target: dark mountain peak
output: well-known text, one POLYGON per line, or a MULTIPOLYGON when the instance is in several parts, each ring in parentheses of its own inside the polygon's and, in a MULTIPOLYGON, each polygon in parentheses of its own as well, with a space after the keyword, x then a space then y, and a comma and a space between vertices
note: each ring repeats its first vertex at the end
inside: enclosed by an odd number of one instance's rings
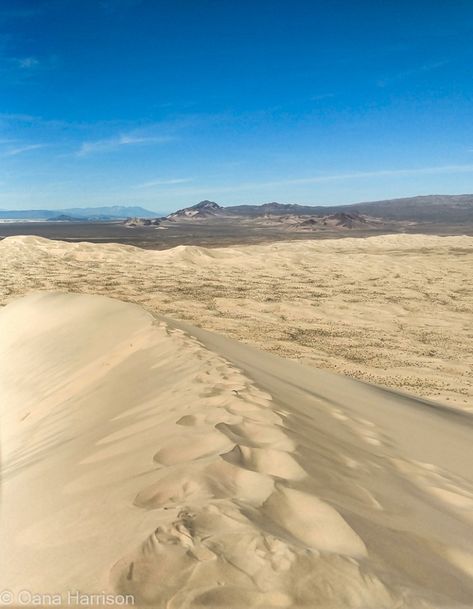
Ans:
POLYGON ((203 200, 195 205, 181 209, 173 213, 168 216, 169 219, 184 218, 204 218, 214 216, 224 211, 222 207, 215 202, 207 200, 203 200))
POLYGON ((220 205, 215 202, 208 200, 204 200, 189 208, 187 209, 195 209, 199 210, 203 209, 214 210, 219 210, 223 209, 220 205))

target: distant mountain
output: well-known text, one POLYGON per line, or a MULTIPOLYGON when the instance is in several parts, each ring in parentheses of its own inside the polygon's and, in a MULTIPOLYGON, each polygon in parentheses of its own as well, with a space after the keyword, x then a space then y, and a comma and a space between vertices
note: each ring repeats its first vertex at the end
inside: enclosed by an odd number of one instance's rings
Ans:
POLYGON ((336 226, 339 226, 345 228, 354 228, 359 226, 366 225, 368 222, 367 218, 356 211, 351 212, 353 213, 340 212, 327 216, 324 220, 325 224, 332 223, 336 226))
POLYGON ((349 229, 376 230, 387 227, 400 227, 407 223, 395 222, 388 222, 381 219, 363 215, 355 211, 350 212, 352 213, 342 212, 320 216, 291 214, 285 215, 267 215, 255 221, 260 225, 271 227, 285 227, 291 231, 314 231, 319 232, 329 230, 342 230, 349 229))
POLYGON ((213 216, 223 215, 228 208, 224 208, 214 202, 207 200, 205 200, 193 206, 181 209, 167 216, 167 218, 171 220, 176 219, 195 218, 207 218, 213 216))
POLYGON ((0 210, 0 219, 24 221, 30 220, 43 221, 99 221, 122 220, 130 217, 151 218, 164 215, 158 212, 153 212, 138 206, 110 206, 108 207, 74 208, 50 210, 0 210))
POLYGON ((307 206, 294 205, 290 204, 268 203, 260 205, 244 205, 223 207, 213 201, 205 200, 195 205, 178 210, 168 215, 168 219, 202 218, 231 216, 248 217, 255 217, 269 215, 285 215, 289 214, 302 215, 310 214, 314 208, 307 206))
POLYGON ((125 219, 129 217, 154 218, 158 216, 163 216, 163 212, 156 212, 148 210, 139 206, 110 206, 108 207, 76 208, 62 210, 62 212, 81 217, 92 217, 105 216, 120 219, 125 219))
MULTIPOLYGON (((214 202, 208 201, 202 201, 196 205, 179 210, 167 217, 174 220, 183 219, 220 217, 222 218, 241 217, 250 218, 291 215, 298 216, 313 216, 322 217, 335 214, 360 214, 389 221, 403 221, 441 223, 452 223, 473 222, 473 194, 463 195, 430 195, 352 204, 348 205, 314 206, 291 204, 283 204, 275 202, 258 205, 243 205, 223 207, 214 202)), ((353 224, 353 220, 342 218, 343 223, 353 224)))
POLYGON ((322 210, 326 208, 292 204, 282 204, 274 202, 257 205, 242 205, 223 208, 224 212, 240 216, 253 216, 276 215, 286 215, 290 214, 297 215, 319 215, 319 210, 322 210))
POLYGON ((48 221, 55 222, 83 222, 83 218, 71 216, 66 214, 61 214, 59 215, 48 219, 48 221))
POLYGON ((19 221, 24 220, 45 220, 56 216, 61 215, 61 210, 0 210, 0 219, 17 220, 19 221))
POLYGON ((457 223, 473 221, 473 194, 463 195, 432 195, 386 200, 334 207, 330 210, 349 212, 355 210, 363 214, 367 214, 389 220, 405 220, 421 222, 442 222, 457 223))

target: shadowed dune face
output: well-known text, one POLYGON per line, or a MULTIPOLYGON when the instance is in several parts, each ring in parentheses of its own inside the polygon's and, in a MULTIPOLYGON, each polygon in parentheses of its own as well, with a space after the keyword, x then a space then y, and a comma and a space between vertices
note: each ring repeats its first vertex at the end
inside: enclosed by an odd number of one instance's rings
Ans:
MULTIPOLYGON (((0 312, 0 358, 2 473, 0 585, 16 591, 28 587, 38 592, 77 590, 96 593, 105 590, 135 595, 136 604, 164 609, 317 607, 333 609, 468 607, 473 599, 471 513, 473 506, 473 488, 470 481, 433 463, 415 462, 389 433, 389 426, 355 414, 349 403, 335 405, 324 393, 328 388, 320 385, 318 398, 297 378, 279 381, 278 390, 260 389, 245 373, 189 335, 156 319, 139 307, 114 300, 84 295, 34 294, 11 303, 0 312)), ((367 407, 375 408, 380 393, 347 379, 353 402, 362 386, 367 407)), ((261 371, 267 365, 261 355, 261 371)))
POLYGON ((214 249, 185 246, 159 252, 118 245, 69 244, 32 237, 13 237, 0 242, 0 298, 3 303, 16 296, 35 290, 56 290, 106 295, 143 305, 149 311, 167 314, 219 332, 275 353, 367 381, 401 389, 462 408, 473 410, 473 238, 412 235, 392 235, 372 238, 296 242, 214 249))

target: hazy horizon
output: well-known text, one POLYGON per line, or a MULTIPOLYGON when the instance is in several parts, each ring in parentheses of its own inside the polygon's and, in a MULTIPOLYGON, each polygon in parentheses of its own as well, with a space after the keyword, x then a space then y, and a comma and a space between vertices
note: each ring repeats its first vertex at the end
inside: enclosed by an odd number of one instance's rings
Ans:
MULTIPOLYGON (((160 209, 136 203, 131 202, 128 204, 108 204, 110 205, 93 204, 81 206, 73 205, 66 207, 46 207, 16 208, 0 207, 0 212, 11 211, 39 211, 43 210, 56 211, 69 211, 89 209, 111 209, 115 207, 121 208, 122 207, 131 209, 136 208, 142 208, 149 212, 156 212, 157 214, 166 213, 166 214, 178 211, 176 207, 166 209, 165 206, 160 209)), ((263 205, 272 203, 298 205, 308 207, 328 207, 350 205, 376 203, 377 201, 352 201, 345 203, 336 203, 332 204, 328 203, 323 204, 290 202, 282 201, 261 201, 254 204, 246 203, 237 204, 233 203, 225 204, 217 201, 213 201, 222 207, 230 207, 238 205, 263 205)), ((428 195, 411 195, 403 198, 414 198, 426 196, 438 197, 449 196, 473 196, 468 193, 435 193, 428 195)), ((191 207, 205 201, 211 201, 210 199, 203 199, 199 201, 192 201, 182 208, 191 207)), ((379 199, 379 201, 386 200, 397 200, 397 197, 392 199, 379 199)))

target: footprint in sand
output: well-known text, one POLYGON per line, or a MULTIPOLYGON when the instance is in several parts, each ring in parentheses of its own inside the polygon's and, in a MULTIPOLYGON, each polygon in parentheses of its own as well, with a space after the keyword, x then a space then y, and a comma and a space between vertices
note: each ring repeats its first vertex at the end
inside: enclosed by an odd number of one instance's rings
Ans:
POLYGON ((321 551, 342 554, 357 557, 365 556, 367 552, 362 540, 333 507, 314 496, 295 489, 286 488, 282 485, 277 485, 275 490, 264 504, 262 510, 263 514, 285 530, 302 544, 321 551))
POLYGON ((149 509, 154 509, 172 505, 181 505, 190 501, 199 502, 204 502, 210 499, 225 499, 229 498, 258 506, 266 500, 274 489, 274 482, 272 478, 266 475, 236 466, 220 458, 208 465, 204 461, 200 464, 187 465, 164 474, 158 481, 138 493, 134 501, 135 505, 149 509))
POLYGON ((234 444, 228 437, 210 427, 207 431, 201 432, 194 430, 192 434, 175 436, 168 439, 154 455, 154 461, 163 465, 173 465, 207 457, 214 455, 215 456, 232 448, 234 444))
POLYGON ((268 425, 252 422, 245 420, 241 424, 235 425, 217 424, 216 428, 223 433, 236 444, 259 448, 269 447, 278 450, 291 452, 295 450, 296 445, 281 428, 276 425, 268 425))
POLYGON ((286 452, 265 448, 255 448, 237 445, 227 453, 221 455, 224 460, 237 466, 242 467, 268 475, 289 480, 299 480, 305 478, 307 474, 303 468, 299 465, 292 455, 286 452))

